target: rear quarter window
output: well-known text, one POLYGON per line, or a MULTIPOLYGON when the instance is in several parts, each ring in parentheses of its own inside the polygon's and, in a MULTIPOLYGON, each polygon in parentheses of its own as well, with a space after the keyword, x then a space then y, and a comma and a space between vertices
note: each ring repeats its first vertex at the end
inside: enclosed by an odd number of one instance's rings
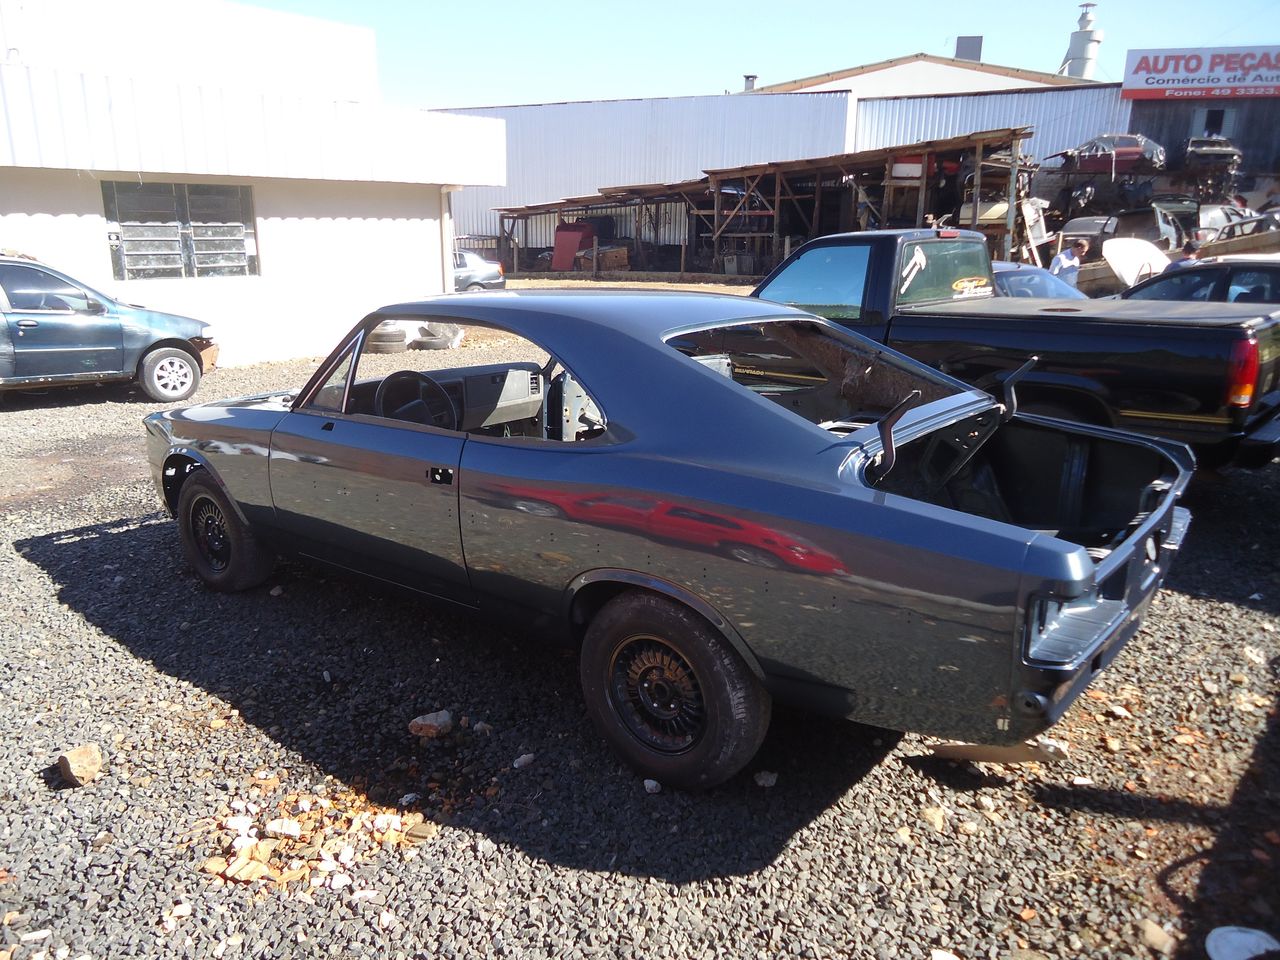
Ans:
POLYGON ((858 321, 862 316, 871 246, 866 244, 846 245, 818 246, 802 252, 777 276, 759 291, 758 295, 763 299, 796 306, 829 319, 843 321, 858 321))

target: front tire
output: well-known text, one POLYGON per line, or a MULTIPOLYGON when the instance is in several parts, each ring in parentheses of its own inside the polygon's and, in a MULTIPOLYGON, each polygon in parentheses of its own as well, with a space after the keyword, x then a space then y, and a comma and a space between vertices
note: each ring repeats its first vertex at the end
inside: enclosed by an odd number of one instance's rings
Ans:
POLYGON ((179 348, 163 347, 154 349, 147 353, 141 362, 139 379, 143 390, 150 398, 159 402, 179 402, 187 399, 194 394, 201 381, 201 370, 198 362, 192 355, 179 348))
POLYGON ((682 789, 707 789, 738 773, 755 755, 768 729, 772 701, 760 682, 729 644, 692 610, 662 596, 634 590, 614 598, 599 611, 588 628, 581 653, 580 674, 587 710, 596 726, 622 758, 644 776, 682 789))
POLYGON ((275 555, 259 544, 252 531, 239 517, 218 485, 201 470, 192 474, 183 484, 176 511, 183 550, 189 564, 206 586, 221 592, 236 592, 259 585, 271 574, 275 563, 275 555))

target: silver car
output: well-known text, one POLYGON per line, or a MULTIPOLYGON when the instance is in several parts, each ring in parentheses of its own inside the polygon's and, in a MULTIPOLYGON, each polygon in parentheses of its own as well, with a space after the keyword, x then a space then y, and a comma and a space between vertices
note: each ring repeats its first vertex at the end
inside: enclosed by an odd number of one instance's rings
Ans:
POLYGON ((501 263, 490 261, 471 251, 454 251, 454 291, 472 291, 505 289, 504 269, 501 263))

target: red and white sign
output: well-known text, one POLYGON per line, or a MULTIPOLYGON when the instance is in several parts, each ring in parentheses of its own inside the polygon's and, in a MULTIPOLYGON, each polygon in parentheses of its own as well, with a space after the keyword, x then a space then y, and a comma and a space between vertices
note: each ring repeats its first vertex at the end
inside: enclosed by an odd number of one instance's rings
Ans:
POLYGON ((1267 46, 1193 49, 1132 50, 1128 52, 1122 91, 1122 99, 1189 99, 1227 97, 1280 97, 1280 45, 1267 46))

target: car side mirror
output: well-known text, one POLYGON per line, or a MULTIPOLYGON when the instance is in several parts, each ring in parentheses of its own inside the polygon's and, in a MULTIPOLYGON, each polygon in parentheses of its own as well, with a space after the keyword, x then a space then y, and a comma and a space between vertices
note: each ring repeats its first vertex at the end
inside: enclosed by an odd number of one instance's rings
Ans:
POLYGON ((90 297, 86 302, 84 312, 95 315, 102 315, 105 311, 105 305, 100 301, 90 297))

